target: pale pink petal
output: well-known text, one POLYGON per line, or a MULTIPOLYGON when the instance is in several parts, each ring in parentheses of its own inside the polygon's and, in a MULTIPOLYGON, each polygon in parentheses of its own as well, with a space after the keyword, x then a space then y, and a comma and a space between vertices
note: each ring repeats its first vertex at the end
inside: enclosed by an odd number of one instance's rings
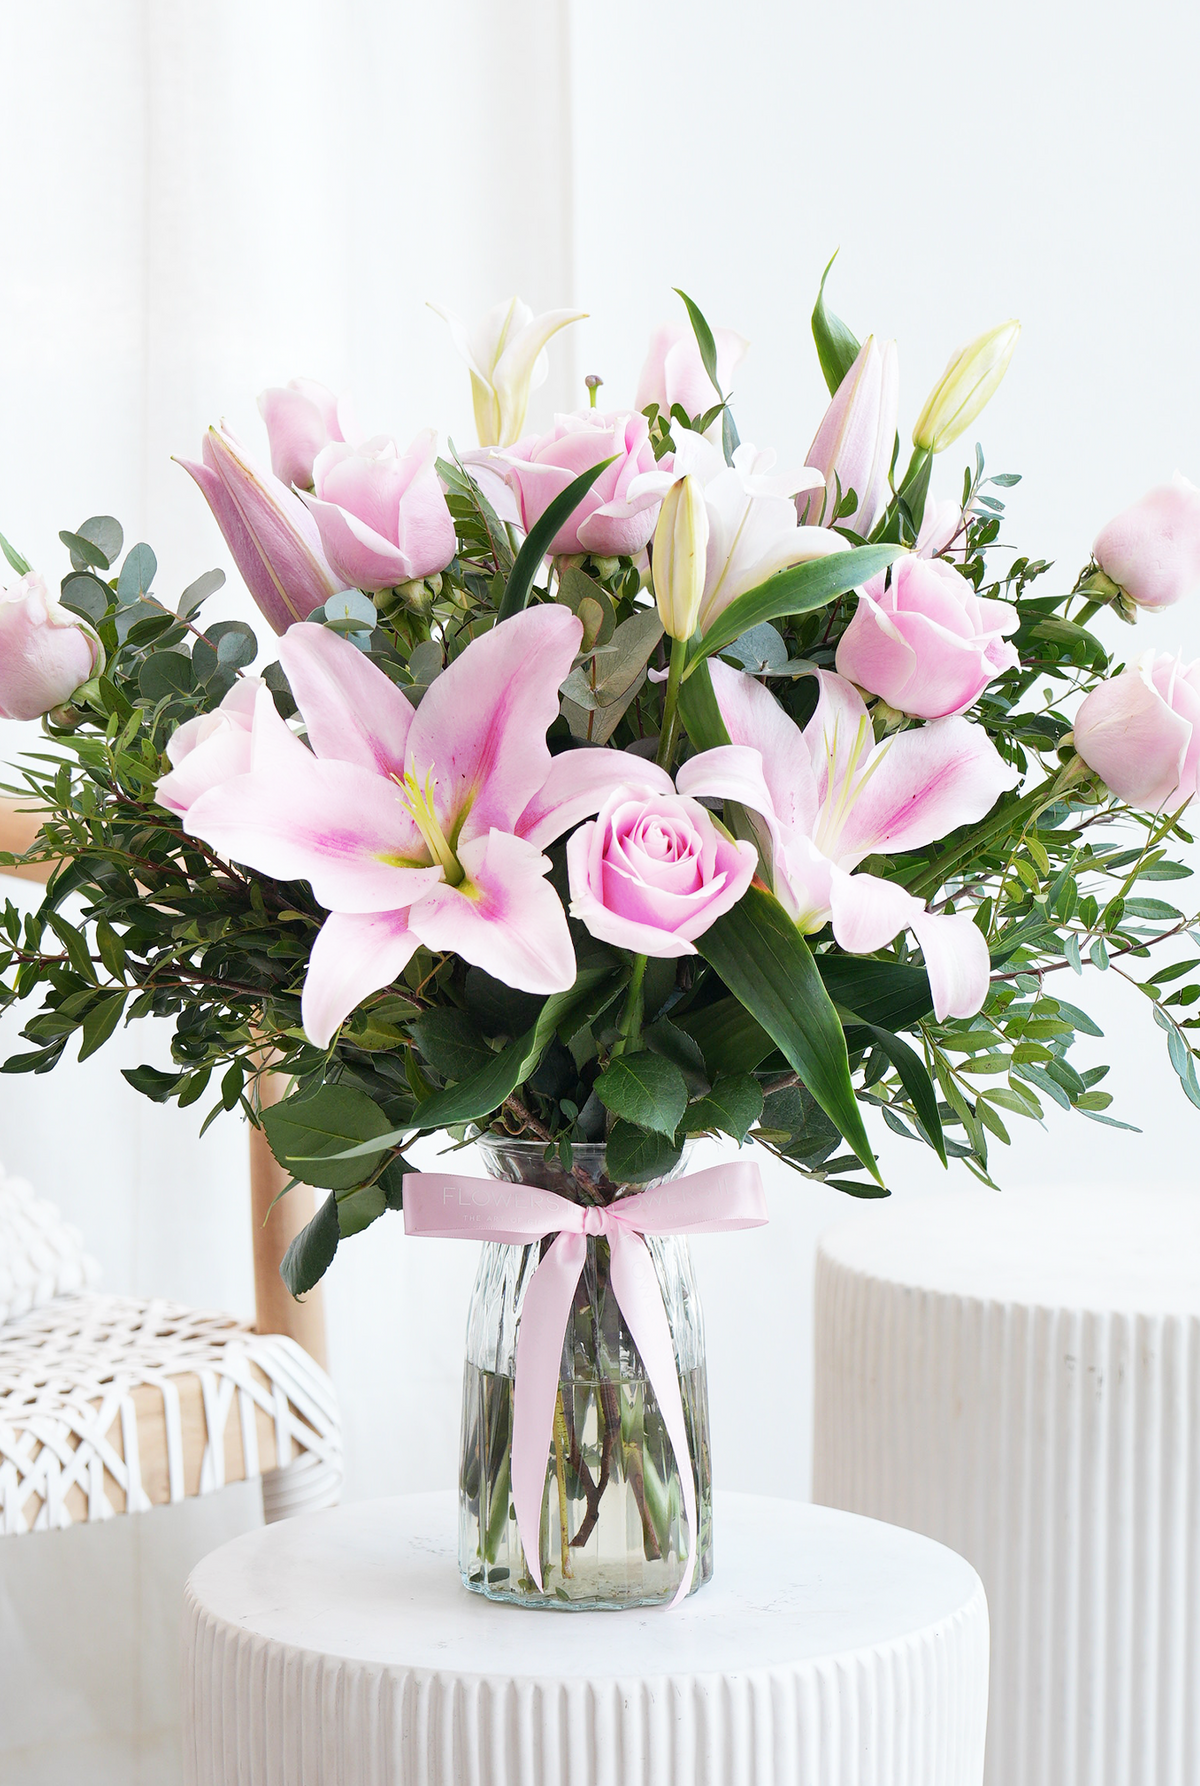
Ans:
POLYGON ((260 684, 256 694, 251 735, 251 752, 248 768, 258 774, 275 775, 306 774, 312 759, 312 755, 291 730, 279 713, 270 690, 265 684, 260 684))
POLYGON ((878 764, 854 797, 836 839, 836 859, 847 869, 875 850, 901 851, 916 848, 944 837, 959 826, 983 818, 1003 792, 1017 785, 1018 772, 1004 763, 984 728, 959 717, 949 717, 903 732, 880 747, 878 764))
POLYGON ((158 782, 155 796, 159 804, 178 814, 185 814, 200 796, 209 790, 247 772, 250 768, 251 748, 250 733, 242 727, 228 725, 212 733, 184 757, 180 764, 158 782))
POLYGON ((778 822, 792 829, 810 832, 817 813, 817 790, 809 754, 802 733, 768 689, 752 677, 713 659, 709 664, 713 688, 731 742, 760 752, 765 780, 778 822))
POLYGON ((820 693, 816 709, 804 728, 803 737, 808 748, 821 803, 828 802, 832 793, 841 788, 846 778, 864 767, 874 743, 872 727, 865 705, 856 689, 842 676, 821 670, 818 674, 820 693))
POLYGON ((911 925, 922 912, 920 902, 898 885, 866 873, 850 874, 835 867, 831 874, 830 901, 834 937, 840 947, 853 954, 869 954, 891 942, 897 933, 911 925))
POLYGON ((987 995, 990 976, 990 959, 986 939, 969 914, 935 914, 922 911, 910 920, 909 926, 921 947, 930 984, 936 1019, 971 1017, 981 1009, 987 995))
POLYGON ((304 499, 315 521, 327 560, 343 586, 350 586, 376 593, 413 578, 416 573, 412 559, 402 550, 348 511, 333 503, 310 496, 304 499))
POLYGON ((418 940, 408 926, 408 912, 403 910, 362 914, 331 913, 312 945, 302 998, 302 1022, 306 1033, 315 1046, 324 1049, 348 1014, 369 995, 393 983, 419 945, 418 940))
POLYGON ((830 914, 834 866, 807 835, 794 831, 788 834, 784 849, 774 854, 772 887, 776 896, 802 931, 811 932, 820 929, 830 914))
POLYGON ((654 764, 623 751, 605 748, 583 748, 564 751, 552 759, 547 778, 521 815, 513 830, 538 848, 545 847, 585 818, 594 814, 617 787, 628 787, 632 794, 671 793, 673 784, 668 774, 654 764))
POLYGON ((318 902, 330 909, 351 912, 388 911, 406 907, 443 876, 440 868, 429 867, 423 842, 395 785, 352 764, 319 760, 304 752, 305 761, 286 773, 254 771, 203 794, 187 812, 187 829, 229 858, 279 880, 307 879, 318 902))
POLYGON ((429 949, 454 953, 514 989, 547 994, 565 990, 575 982, 576 964, 565 912, 557 894, 545 878, 551 861, 525 840, 496 829, 459 847, 457 853, 467 879, 455 889, 443 883, 432 888, 414 905, 408 917, 414 931, 429 949))
POLYGON ((280 643, 280 658, 307 728, 308 738, 317 756, 353 762, 382 776, 403 775, 405 749, 415 710, 398 687, 362 652, 348 640, 315 623, 292 626, 280 643))
POLYGON ((673 958, 697 953, 694 943, 677 932, 633 920, 610 910, 592 891, 589 882, 589 859, 594 837, 600 828, 595 821, 581 827, 567 841, 567 854, 572 916, 584 923, 589 933, 601 941, 655 958, 673 958))
POLYGON ((566 607, 556 603, 529 608, 476 639, 434 682, 422 700, 409 735, 406 761, 421 787, 432 770, 435 808, 448 834, 458 833, 463 844, 484 836, 494 827, 510 832, 546 780, 552 763, 544 734, 559 712, 559 687, 569 672, 582 638, 582 625, 566 607))
POLYGON ((765 778, 763 757, 758 750, 744 745, 730 744, 700 753, 683 764, 677 774, 676 783, 680 794, 695 797, 713 797, 737 802, 761 816, 768 829, 775 849, 781 848, 786 827, 781 827, 776 814, 773 799, 765 778))

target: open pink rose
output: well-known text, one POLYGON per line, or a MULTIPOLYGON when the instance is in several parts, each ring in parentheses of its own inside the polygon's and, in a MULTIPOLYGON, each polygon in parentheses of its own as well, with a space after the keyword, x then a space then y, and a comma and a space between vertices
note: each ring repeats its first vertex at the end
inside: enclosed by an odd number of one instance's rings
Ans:
POLYGON ((587 411, 557 416, 555 426, 548 434, 523 439, 502 454, 493 455, 493 463, 502 464, 521 511, 521 524, 527 532, 562 491, 588 468, 612 458, 569 521, 557 532, 549 547, 552 554, 592 553, 601 556, 633 555, 645 548, 653 533, 661 500, 673 481, 672 474, 658 468, 649 439, 649 426, 644 416, 587 411))
POLYGON ((313 464, 318 455, 330 442, 341 443, 353 437, 354 431, 348 424, 344 408, 331 390, 314 380, 293 379, 284 387, 267 388, 258 396, 258 407, 267 429, 273 473, 285 484, 311 490, 313 482, 313 464))
POLYGON ((1019 621, 1011 605, 977 597, 971 584, 948 563, 908 556, 893 563, 888 587, 882 572, 863 587, 854 616, 837 649, 837 673, 909 716, 931 719, 964 712, 996 676, 1020 662, 1016 649, 1002 636, 1015 630, 1019 621))
POLYGON ((216 710, 195 717, 179 725, 167 742, 166 753, 173 769, 157 783, 156 796, 159 804, 182 816, 203 793, 251 770, 252 762, 251 734, 258 691, 266 685, 258 677, 242 677, 231 688, 216 710))
POLYGON ((48 592, 39 573, 29 571, 13 588, 0 587, 0 718, 31 721, 68 701, 80 685, 88 681, 101 654, 99 643, 90 629, 48 592))
POLYGON ((594 820, 578 829, 568 841, 567 855, 572 915, 583 922, 594 937, 646 956, 667 957, 695 954, 694 940, 742 897, 755 873, 758 859, 753 844, 731 839, 698 801, 668 791, 647 796, 644 786, 617 787, 594 820))
POLYGON ((304 498, 315 519, 327 560, 344 585, 374 592, 439 572, 448 565, 457 547, 454 527, 435 468, 436 437, 432 429, 420 432, 402 456, 392 439, 379 435, 357 447, 333 441, 319 453, 313 467, 315 495, 304 498))
POLYGON ((1093 544, 1093 556, 1098 566, 1134 604, 1152 609, 1168 607, 1200 585, 1200 490, 1177 472, 1171 483, 1158 487, 1110 521, 1101 531, 1093 544))
POLYGON ((1123 800, 1142 809, 1176 808, 1195 798, 1200 782, 1200 658, 1185 666, 1179 658, 1151 650, 1144 653, 1135 665, 1096 687, 1081 704, 1075 719, 1074 742, 1080 757, 1123 800))

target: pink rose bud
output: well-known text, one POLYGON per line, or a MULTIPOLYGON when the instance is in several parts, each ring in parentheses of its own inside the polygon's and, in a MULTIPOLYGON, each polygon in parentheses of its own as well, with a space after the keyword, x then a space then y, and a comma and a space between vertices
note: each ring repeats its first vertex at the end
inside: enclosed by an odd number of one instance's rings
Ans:
POLYGON ((1200 490, 1177 472, 1170 483, 1156 488, 1108 523, 1099 533, 1093 545, 1093 556, 1102 573, 1134 604, 1151 609, 1168 607, 1200 586, 1200 490))
POLYGON ((318 527, 325 554, 343 584, 374 593, 441 572, 456 554, 455 530, 435 468, 436 436, 432 429, 420 432, 402 456, 391 438, 379 435, 357 447, 333 442, 318 455, 313 468, 315 495, 305 499, 318 527))
POLYGON ((883 510, 895 440, 898 406, 898 367, 895 341, 878 344, 869 336, 837 389, 809 451, 806 464, 822 473, 826 489, 798 497, 797 506, 801 520, 813 525, 843 525, 865 538, 883 510), (839 497, 844 504, 852 491, 857 501, 837 517, 839 497))
POLYGON ((31 721, 68 702, 77 689, 90 678, 102 655, 98 639, 83 623, 48 592, 40 575, 31 571, 14 586, 0 588, 0 718, 31 721))
POLYGON ((1080 757, 1122 801, 1147 810, 1175 809, 1194 798, 1200 778, 1200 658, 1185 666, 1179 657, 1149 650, 1131 667, 1096 687, 1081 704, 1074 722, 1074 745, 1080 757))
POLYGON ((173 769, 157 783, 156 796, 159 804, 182 816, 203 793, 251 770, 251 737, 254 712, 259 691, 267 687, 259 677, 243 677, 234 684, 216 710, 181 723, 167 741, 166 752, 173 769))
POLYGON ((521 526, 528 532, 555 498, 587 469, 610 458, 614 460, 600 475, 570 519, 556 534, 549 549, 553 555, 584 553, 614 557, 637 554, 653 535, 660 502, 674 480, 670 472, 659 469, 650 443, 648 423, 643 416, 586 410, 557 417, 554 429, 539 437, 529 436, 493 459, 502 464, 521 511, 521 526))
MULTIPOLYGON (((671 323, 656 329, 638 381, 634 407, 641 412, 654 403, 666 415, 677 403, 691 420, 704 414, 723 400, 705 370, 691 324, 671 323)), ((729 329, 713 330, 717 375, 723 391, 728 395, 734 374, 750 345, 744 337, 729 329)))
POLYGON ((285 484, 311 490, 313 463, 318 453, 331 442, 343 443, 354 430, 348 428, 344 407, 328 388, 312 380, 293 379, 284 387, 267 388, 258 397, 258 407, 267 429, 273 472, 285 484))
POLYGON ((734 841, 698 801, 669 792, 646 797, 643 791, 630 785, 613 791, 596 819, 580 827, 568 840, 567 855, 572 914, 598 939, 648 956, 667 957, 695 954, 694 940, 742 897, 757 869, 758 859, 753 844, 734 841))
POLYGON ((322 551, 317 526, 301 499, 271 472, 256 464, 224 426, 207 430, 202 449, 202 463, 179 461, 201 488, 248 589, 273 630, 280 635, 345 586, 337 580, 322 551))
POLYGON ((902 713, 930 720, 965 711, 996 676, 1019 663, 1018 651, 1002 636, 1017 629, 1019 619, 1011 605, 978 597, 970 583, 954 568, 943 561, 906 556, 891 565, 889 586, 882 572, 865 585, 850 623, 838 646, 836 663, 838 673, 902 713))

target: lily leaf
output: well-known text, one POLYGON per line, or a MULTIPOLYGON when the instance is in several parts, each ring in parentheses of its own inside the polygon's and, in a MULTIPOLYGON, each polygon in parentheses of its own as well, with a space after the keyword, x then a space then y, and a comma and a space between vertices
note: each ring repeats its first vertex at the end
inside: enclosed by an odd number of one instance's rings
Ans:
POLYGON ((860 343, 842 320, 827 309, 824 298, 825 285, 838 251, 835 251, 824 271, 812 317, 812 329, 821 368, 831 395, 835 393, 860 350, 860 343))
POLYGON ((722 651, 751 628, 770 620, 820 609, 839 596, 862 585, 902 554, 902 546, 890 543, 857 547, 805 562, 773 575, 761 584, 737 597, 719 614, 693 650, 684 678, 692 679, 700 662, 715 652, 722 651))
POLYGON ((610 457, 589 468, 573 481, 550 504, 526 536, 508 577, 498 616, 502 622, 525 609, 535 576, 555 536, 571 517, 600 475, 614 460, 610 457))

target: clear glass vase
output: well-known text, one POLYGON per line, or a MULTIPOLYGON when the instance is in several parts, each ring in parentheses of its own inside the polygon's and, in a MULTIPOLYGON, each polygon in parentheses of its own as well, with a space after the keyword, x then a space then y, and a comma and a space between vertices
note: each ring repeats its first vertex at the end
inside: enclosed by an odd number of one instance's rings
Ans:
MULTIPOLYGON (((675 1347, 698 1511, 699 1534, 688 1532, 679 1470, 654 1392, 609 1283, 609 1242, 592 1236, 565 1335, 552 1447, 548 1454, 540 1533, 541 1590, 529 1575, 509 1491, 516 1337, 527 1287, 551 1238, 532 1245, 485 1244, 470 1306, 465 1363, 460 1484, 459 1561, 466 1587, 491 1598, 532 1607, 591 1610, 658 1604, 672 1599, 683 1578, 690 1544, 697 1544, 692 1592, 712 1575, 711 1478, 703 1319, 686 1240, 647 1236, 675 1347)), ((551 1190, 578 1203, 605 1203, 648 1187, 615 1185, 606 1177, 604 1144, 575 1145, 572 1173, 544 1159, 544 1145, 485 1134, 478 1145, 492 1177, 551 1190)))

